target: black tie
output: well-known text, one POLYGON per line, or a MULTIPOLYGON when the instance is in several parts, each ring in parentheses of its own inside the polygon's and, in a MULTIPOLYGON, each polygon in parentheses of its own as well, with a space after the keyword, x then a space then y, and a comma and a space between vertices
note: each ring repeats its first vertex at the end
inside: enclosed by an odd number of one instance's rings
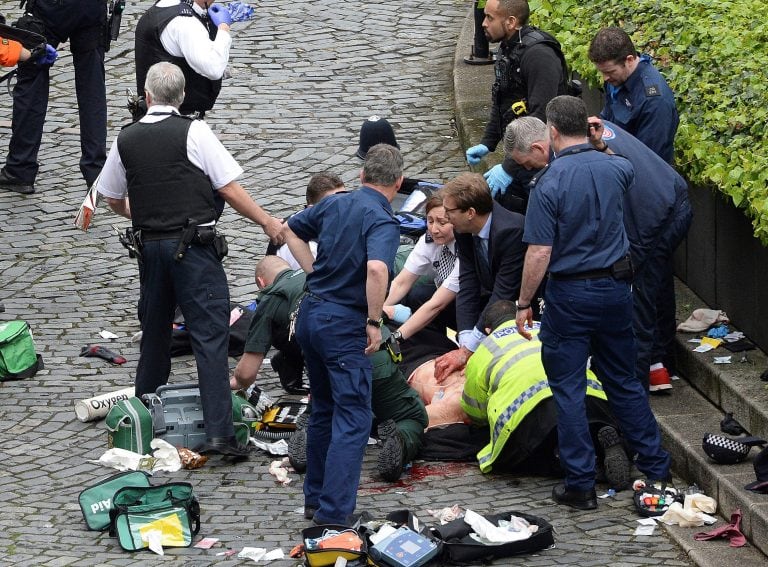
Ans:
POLYGON ((490 285, 492 288, 492 281, 489 262, 487 254, 487 249, 483 241, 483 239, 478 236, 473 236, 475 250, 475 254, 477 258, 477 262, 480 272, 480 278, 486 285, 490 285))

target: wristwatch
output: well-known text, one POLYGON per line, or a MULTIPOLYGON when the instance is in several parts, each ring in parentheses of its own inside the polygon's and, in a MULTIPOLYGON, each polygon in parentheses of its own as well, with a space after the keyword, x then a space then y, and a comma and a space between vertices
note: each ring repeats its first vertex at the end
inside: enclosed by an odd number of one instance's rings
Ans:
POLYGON ((392 332, 392 337, 397 341, 403 340, 402 339, 402 334, 400 330, 394 330, 396 331, 392 332))
POLYGON ((515 301, 515 305, 517 310, 520 311, 526 310, 530 308, 531 307, 530 303, 526 305, 527 304, 522 304, 518 301, 515 301))
POLYGON ((367 317, 366 325, 373 326, 379 328, 381 328, 383 324, 383 318, 378 319, 368 318, 367 317))

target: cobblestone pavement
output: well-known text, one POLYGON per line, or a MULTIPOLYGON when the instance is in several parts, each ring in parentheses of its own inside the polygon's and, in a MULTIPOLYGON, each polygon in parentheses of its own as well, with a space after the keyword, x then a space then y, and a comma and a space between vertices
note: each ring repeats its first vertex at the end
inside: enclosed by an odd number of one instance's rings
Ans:
MULTIPOLYGON (((219 538, 222 544, 210 550, 169 550, 165 557, 123 552, 109 535, 86 531, 77 502, 79 490, 111 472, 93 463, 107 447, 104 423, 79 423, 72 409, 77 399, 131 385, 139 351, 129 338, 138 328, 135 312, 138 284, 137 269, 116 240, 110 225, 127 223, 101 209, 87 235, 72 227, 72 218, 86 191, 78 170, 79 148, 72 62, 66 44, 53 70, 51 103, 40 158, 37 194, 27 197, 0 192, 0 300, 7 308, 1 319, 24 318, 31 324, 47 368, 29 381, 0 384, 1 464, 0 563, 28 565, 120 565, 171 562, 187 565, 232 565, 246 562, 216 556, 217 552, 249 546, 291 549, 305 523, 300 514, 302 477, 294 474, 290 486, 279 487, 267 471, 271 458, 258 453, 245 463, 232 464, 215 458, 201 470, 157 475, 156 483, 172 479, 192 481, 202 505, 202 535, 219 538), (108 346, 129 358, 124 367, 77 355, 84 344, 99 343, 102 328, 120 335, 108 346)), ((402 2, 316 1, 293 4, 266 0, 256 4, 256 16, 251 22, 235 24, 231 71, 209 123, 245 168, 244 184, 272 214, 284 215, 301 207, 308 175, 326 169, 337 171, 353 187, 360 165, 354 156, 360 123, 372 113, 391 118, 406 159, 408 176, 446 179, 466 168, 452 122, 453 110, 451 72, 458 31, 468 9, 468 2, 452 0, 402 2)), ((426 509, 458 504, 480 511, 520 510, 547 517, 556 527, 556 547, 536 555, 496 562, 511 565, 690 565, 683 552, 662 531, 652 538, 634 537, 635 518, 627 492, 612 500, 601 500, 597 513, 579 513, 555 506, 549 497, 554 480, 480 474, 474 465, 417 464, 414 473, 393 486, 375 480, 375 447, 367 454, 358 502, 359 509, 378 513, 408 507, 427 520, 426 509)), ((249 300, 255 291, 251 269, 267 243, 260 230, 228 210, 221 223, 230 240, 230 255, 225 262, 234 300, 249 300)), ((110 99, 110 141, 126 119, 125 90, 133 86, 132 34, 138 15, 149 3, 128 2, 121 36, 108 54, 107 82, 110 99)), ((0 129, 3 154, 10 134, 10 97, 4 92, 0 96, 0 129)), ((195 379, 191 356, 173 360, 172 383, 195 379)), ((268 373, 263 382, 267 390, 278 394, 275 377, 268 373)), ((18 15, 15 2, 2 4, 10 20, 18 15)))

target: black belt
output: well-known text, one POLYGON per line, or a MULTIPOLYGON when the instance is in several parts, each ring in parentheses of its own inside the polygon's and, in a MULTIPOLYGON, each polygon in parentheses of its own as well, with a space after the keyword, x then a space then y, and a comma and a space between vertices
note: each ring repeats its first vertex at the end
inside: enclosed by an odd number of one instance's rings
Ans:
MULTIPOLYGON (((175 229, 167 231, 163 231, 140 229, 140 237, 142 241, 150 241, 168 239, 178 240, 182 235, 185 229, 175 229)), ((212 225, 206 225, 204 226, 198 226, 195 235, 190 243, 204 245, 212 243, 216 228, 212 225)))
POLYGON ((564 274, 564 273, 557 274, 553 273, 549 274, 550 278, 561 281, 593 279, 609 277, 613 277, 611 268, 604 268, 606 269, 593 270, 581 272, 564 274))
POLYGON ((168 231, 160 231, 140 229, 140 238, 144 241, 150 241, 166 239, 178 239, 181 235, 184 229, 176 229, 168 231))

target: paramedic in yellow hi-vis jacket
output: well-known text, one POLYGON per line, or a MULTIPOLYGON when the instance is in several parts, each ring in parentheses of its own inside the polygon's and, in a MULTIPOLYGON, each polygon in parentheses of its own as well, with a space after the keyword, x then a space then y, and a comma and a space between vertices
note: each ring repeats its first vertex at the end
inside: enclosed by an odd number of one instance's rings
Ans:
MULTIPOLYGON (((541 344, 537 337, 538 329, 532 330, 533 340, 529 341, 517 333, 515 322, 516 305, 510 301, 498 301, 489 308, 484 319, 485 332, 489 333, 469 360, 465 368, 466 378, 461 404, 462 408, 476 424, 489 424, 491 442, 477 454, 481 472, 498 471, 561 477, 563 473, 558 459, 557 422, 556 409, 541 359, 541 344)), ((587 369, 587 409, 593 441, 608 484, 615 489, 625 488, 630 482, 630 464, 612 416, 601 384, 593 372, 587 369)))

